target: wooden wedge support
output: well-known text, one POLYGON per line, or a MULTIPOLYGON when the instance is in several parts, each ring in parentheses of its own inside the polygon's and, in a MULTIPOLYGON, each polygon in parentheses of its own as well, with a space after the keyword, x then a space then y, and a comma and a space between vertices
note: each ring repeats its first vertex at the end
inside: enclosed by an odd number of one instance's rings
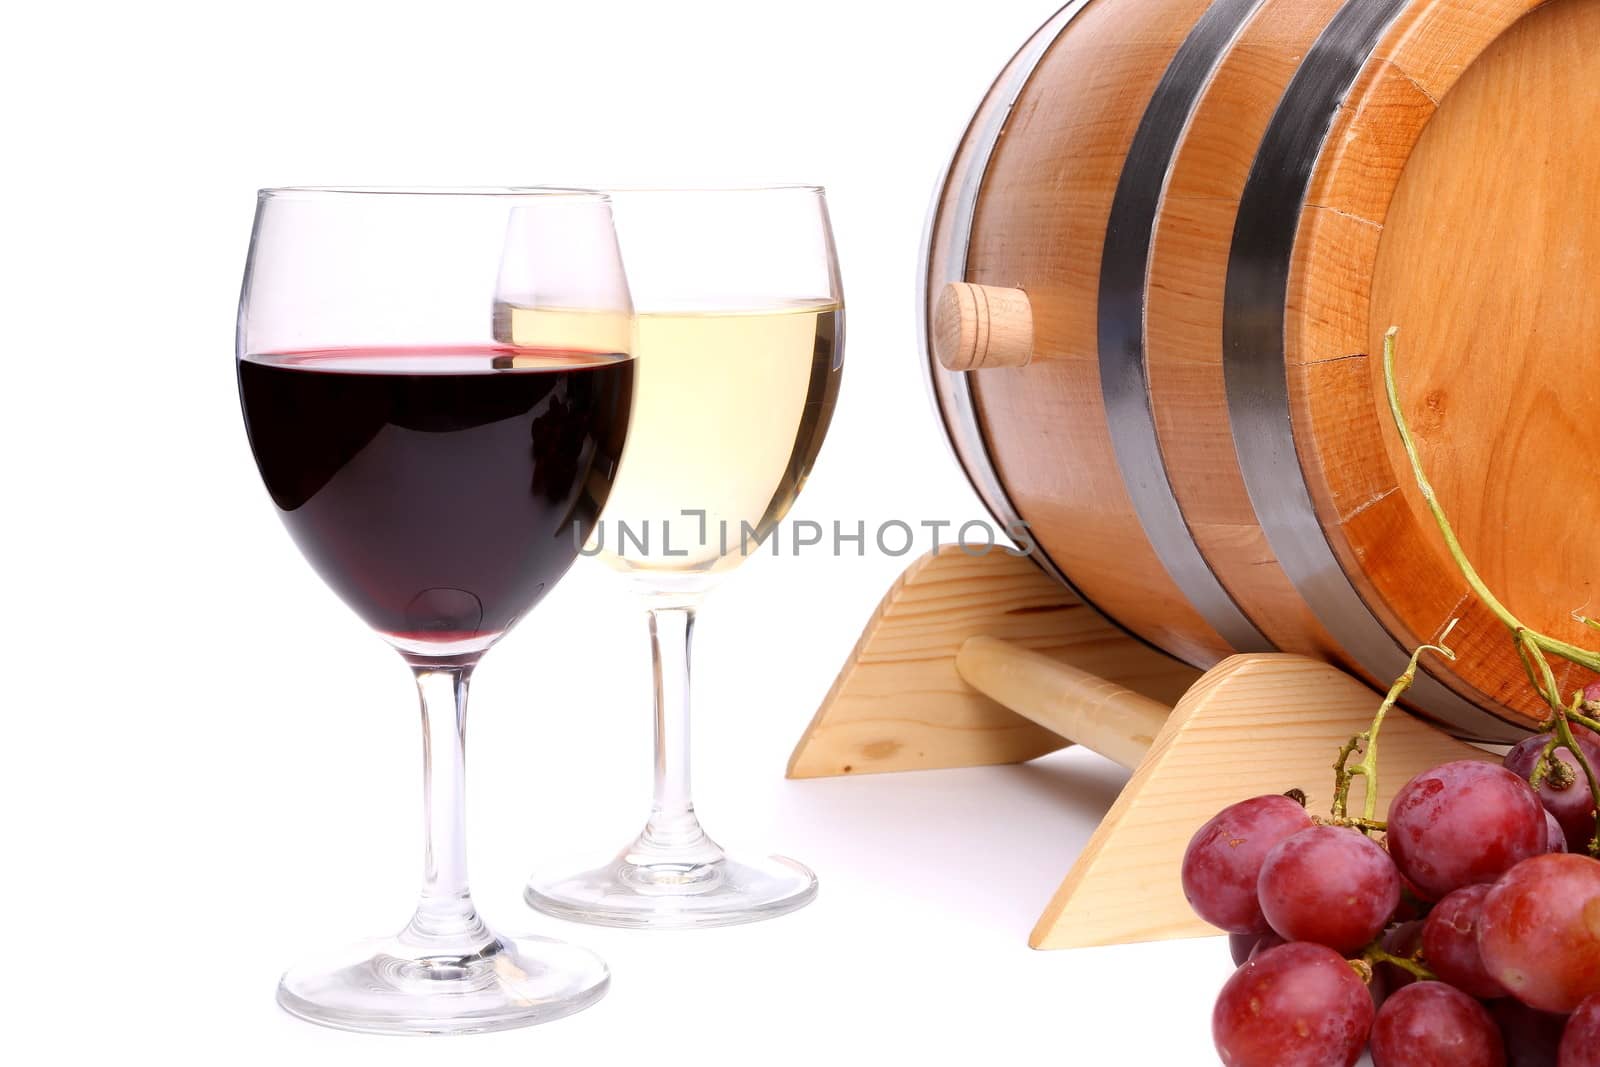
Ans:
MULTIPOLYGON (((1192 913, 1181 892, 1181 858, 1193 831, 1224 806, 1249 796, 1303 789, 1313 812, 1328 812, 1333 786, 1332 762, 1341 744, 1368 727, 1382 696, 1335 667, 1290 654, 1234 656, 1203 675, 1129 638, 1023 560, 996 553, 978 558, 949 546, 914 563, 885 598, 790 760, 790 777, 1019 762, 1077 741, 1135 772, 1041 916, 1029 941, 1035 948, 1064 948, 1215 934, 1192 913)), ((1388 716, 1382 738, 1380 804, 1419 771, 1451 759, 1495 757, 1401 711, 1388 716)))
POLYGON ((884 597, 792 755, 787 774, 793 778, 1013 763, 1028 760, 1065 746, 1066 739, 989 697, 962 678, 956 656, 970 637, 995 637, 1066 663, 1170 707, 1201 673, 1135 640, 1085 606, 1026 559, 995 550, 980 557, 949 544, 913 563, 884 597))
MULTIPOLYGON (((1037 948, 1064 948, 1217 934, 1193 914, 1181 892, 1180 870, 1183 853, 1195 830, 1224 806, 1255 795, 1304 789, 1312 813, 1327 813, 1332 797, 1334 758, 1341 744, 1367 728, 1382 697, 1371 689, 1332 666, 1289 654, 1236 656, 1213 668, 1176 706, 1143 761, 1079 857, 1035 927, 1029 943, 1037 948)), ((1381 807, 1405 781, 1427 768, 1454 759, 1495 757, 1403 712, 1390 715, 1383 726, 1379 789, 1381 807)))

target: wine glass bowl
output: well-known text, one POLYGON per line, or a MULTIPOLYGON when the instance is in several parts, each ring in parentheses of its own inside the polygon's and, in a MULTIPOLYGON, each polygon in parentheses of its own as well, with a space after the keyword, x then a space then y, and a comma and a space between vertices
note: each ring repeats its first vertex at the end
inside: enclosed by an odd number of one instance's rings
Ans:
POLYGON ((497 935, 478 916, 467 885, 464 827, 465 717, 469 681, 477 660, 560 579, 579 553, 611 491, 632 408, 631 307, 606 196, 578 191, 338 189, 267 189, 260 195, 239 314, 237 365, 245 424, 258 469, 281 520, 327 586, 406 659, 418 683, 424 732, 425 877, 416 913, 399 933, 310 960, 284 974, 277 997, 289 1012, 325 1025, 374 1033, 465 1032, 527 1025, 574 1012, 604 995, 608 970, 593 953, 546 939, 497 935), (554 306, 609 326, 532 346, 496 341, 495 309, 510 302, 529 307, 554 306))
MULTIPOLYGON (((557 870, 533 876, 524 893, 529 905, 548 914, 601 925, 659 928, 718 926, 752 921, 790 912, 813 899, 818 883, 807 867, 785 857, 730 857, 701 827, 690 798, 688 746, 689 651, 699 601, 722 577, 760 549, 789 511, 815 462, 834 410, 842 372, 844 317, 842 292, 824 192, 815 186, 613 192, 619 237, 636 307, 637 387, 632 425, 613 491, 589 546, 640 594, 648 611, 654 663, 656 793, 644 831, 607 864, 575 874, 557 870)), ((518 340, 539 337, 544 314, 510 307, 499 316, 518 340)))

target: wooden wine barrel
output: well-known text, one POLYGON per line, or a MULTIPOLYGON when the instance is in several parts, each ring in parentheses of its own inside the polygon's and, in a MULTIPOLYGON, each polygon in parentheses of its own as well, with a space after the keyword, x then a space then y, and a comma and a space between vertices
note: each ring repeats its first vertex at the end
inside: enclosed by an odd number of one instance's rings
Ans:
MULTIPOLYGON (((1511 740, 1542 716, 1507 631, 1468 591, 1416 489, 1387 410, 1380 358, 1388 327, 1401 327, 1400 389, 1425 465, 1467 551, 1492 588, 1529 625, 1580 644, 1596 640, 1572 613, 1600 614, 1600 75, 1600 0, 1077 0, 1059 11, 1007 65, 970 124, 938 192, 926 239, 923 319, 934 397, 960 463, 998 520, 1027 522, 1040 564, 1129 631, 1197 666, 1238 651, 1283 650, 1324 658, 1384 687, 1403 670, 1409 651, 1457 617, 1455 665, 1430 658, 1409 702, 1465 739, 1511 740)), ((1558 662, 1557 676, 1569 691, 1589 677, 1558 662)))

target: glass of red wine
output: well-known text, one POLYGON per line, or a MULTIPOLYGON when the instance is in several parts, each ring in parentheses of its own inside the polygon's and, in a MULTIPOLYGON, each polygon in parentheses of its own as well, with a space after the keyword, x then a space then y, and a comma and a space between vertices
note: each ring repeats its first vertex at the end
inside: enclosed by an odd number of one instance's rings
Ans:
POLYGON ((467 888, 464 836, 464 733, 468 683, 476 663, 569 569, 607 501, 630 419, 634 381, 631 305, 606 195, 578 191, 291 188, 260 193, 239 311, 236 366, 248 438, 268 493, 296 544, 328 585, 407 661, 420 691, 423 730, 424 878, 417 912, 398 934, 328 954, 286 972, 277 999, 292 1014, 333 1027, 370 1032, 471 1032, 527 1025, 575 1012, 602 997, 609 980, 605 964, 586 950, 542 938, 498 935, 480 919, 467 888), (539 346, 497 342, 496 308, 509 304, 547 308, 575 323, 566 341, 553 329, 539 346))

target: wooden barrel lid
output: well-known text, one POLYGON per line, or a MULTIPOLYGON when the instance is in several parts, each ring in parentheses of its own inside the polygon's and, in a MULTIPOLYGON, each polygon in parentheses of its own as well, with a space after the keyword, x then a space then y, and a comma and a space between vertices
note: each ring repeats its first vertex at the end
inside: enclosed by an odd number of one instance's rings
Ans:
MULTIPOLYGON (((1536 719, 1544 712, 1525 681, 1507 631, 1466 588, 1421 498, 1388 413, 1379 354, 1389 326, 1401 327, 1399 377, 1404 405, 1430 476, 1467 552, 1493 590, 1530 626, 1583 645, 1595 640, 1571 615, 1578 609, 1600 610, 1600 440, 1594 433, 1600 398, 1600 53, 1600 1, 1554 0, 1535 10, 1529 0, 1475 4, 1470 16, 1403 21, 1329 140, 1347 145, 1320 165, 1301 235, 1289 316, 1287 353, 1302 462, 1330 543, 1365 599, 1404 642, 1427 641, 1455 615, 1464 619, 1452 639, 1461 655, 1454 669, 1464 688, 1536 719)), ((1583 680, 1577 669, 1557 663, 1557 676, 1568 688, 1583 680)))

